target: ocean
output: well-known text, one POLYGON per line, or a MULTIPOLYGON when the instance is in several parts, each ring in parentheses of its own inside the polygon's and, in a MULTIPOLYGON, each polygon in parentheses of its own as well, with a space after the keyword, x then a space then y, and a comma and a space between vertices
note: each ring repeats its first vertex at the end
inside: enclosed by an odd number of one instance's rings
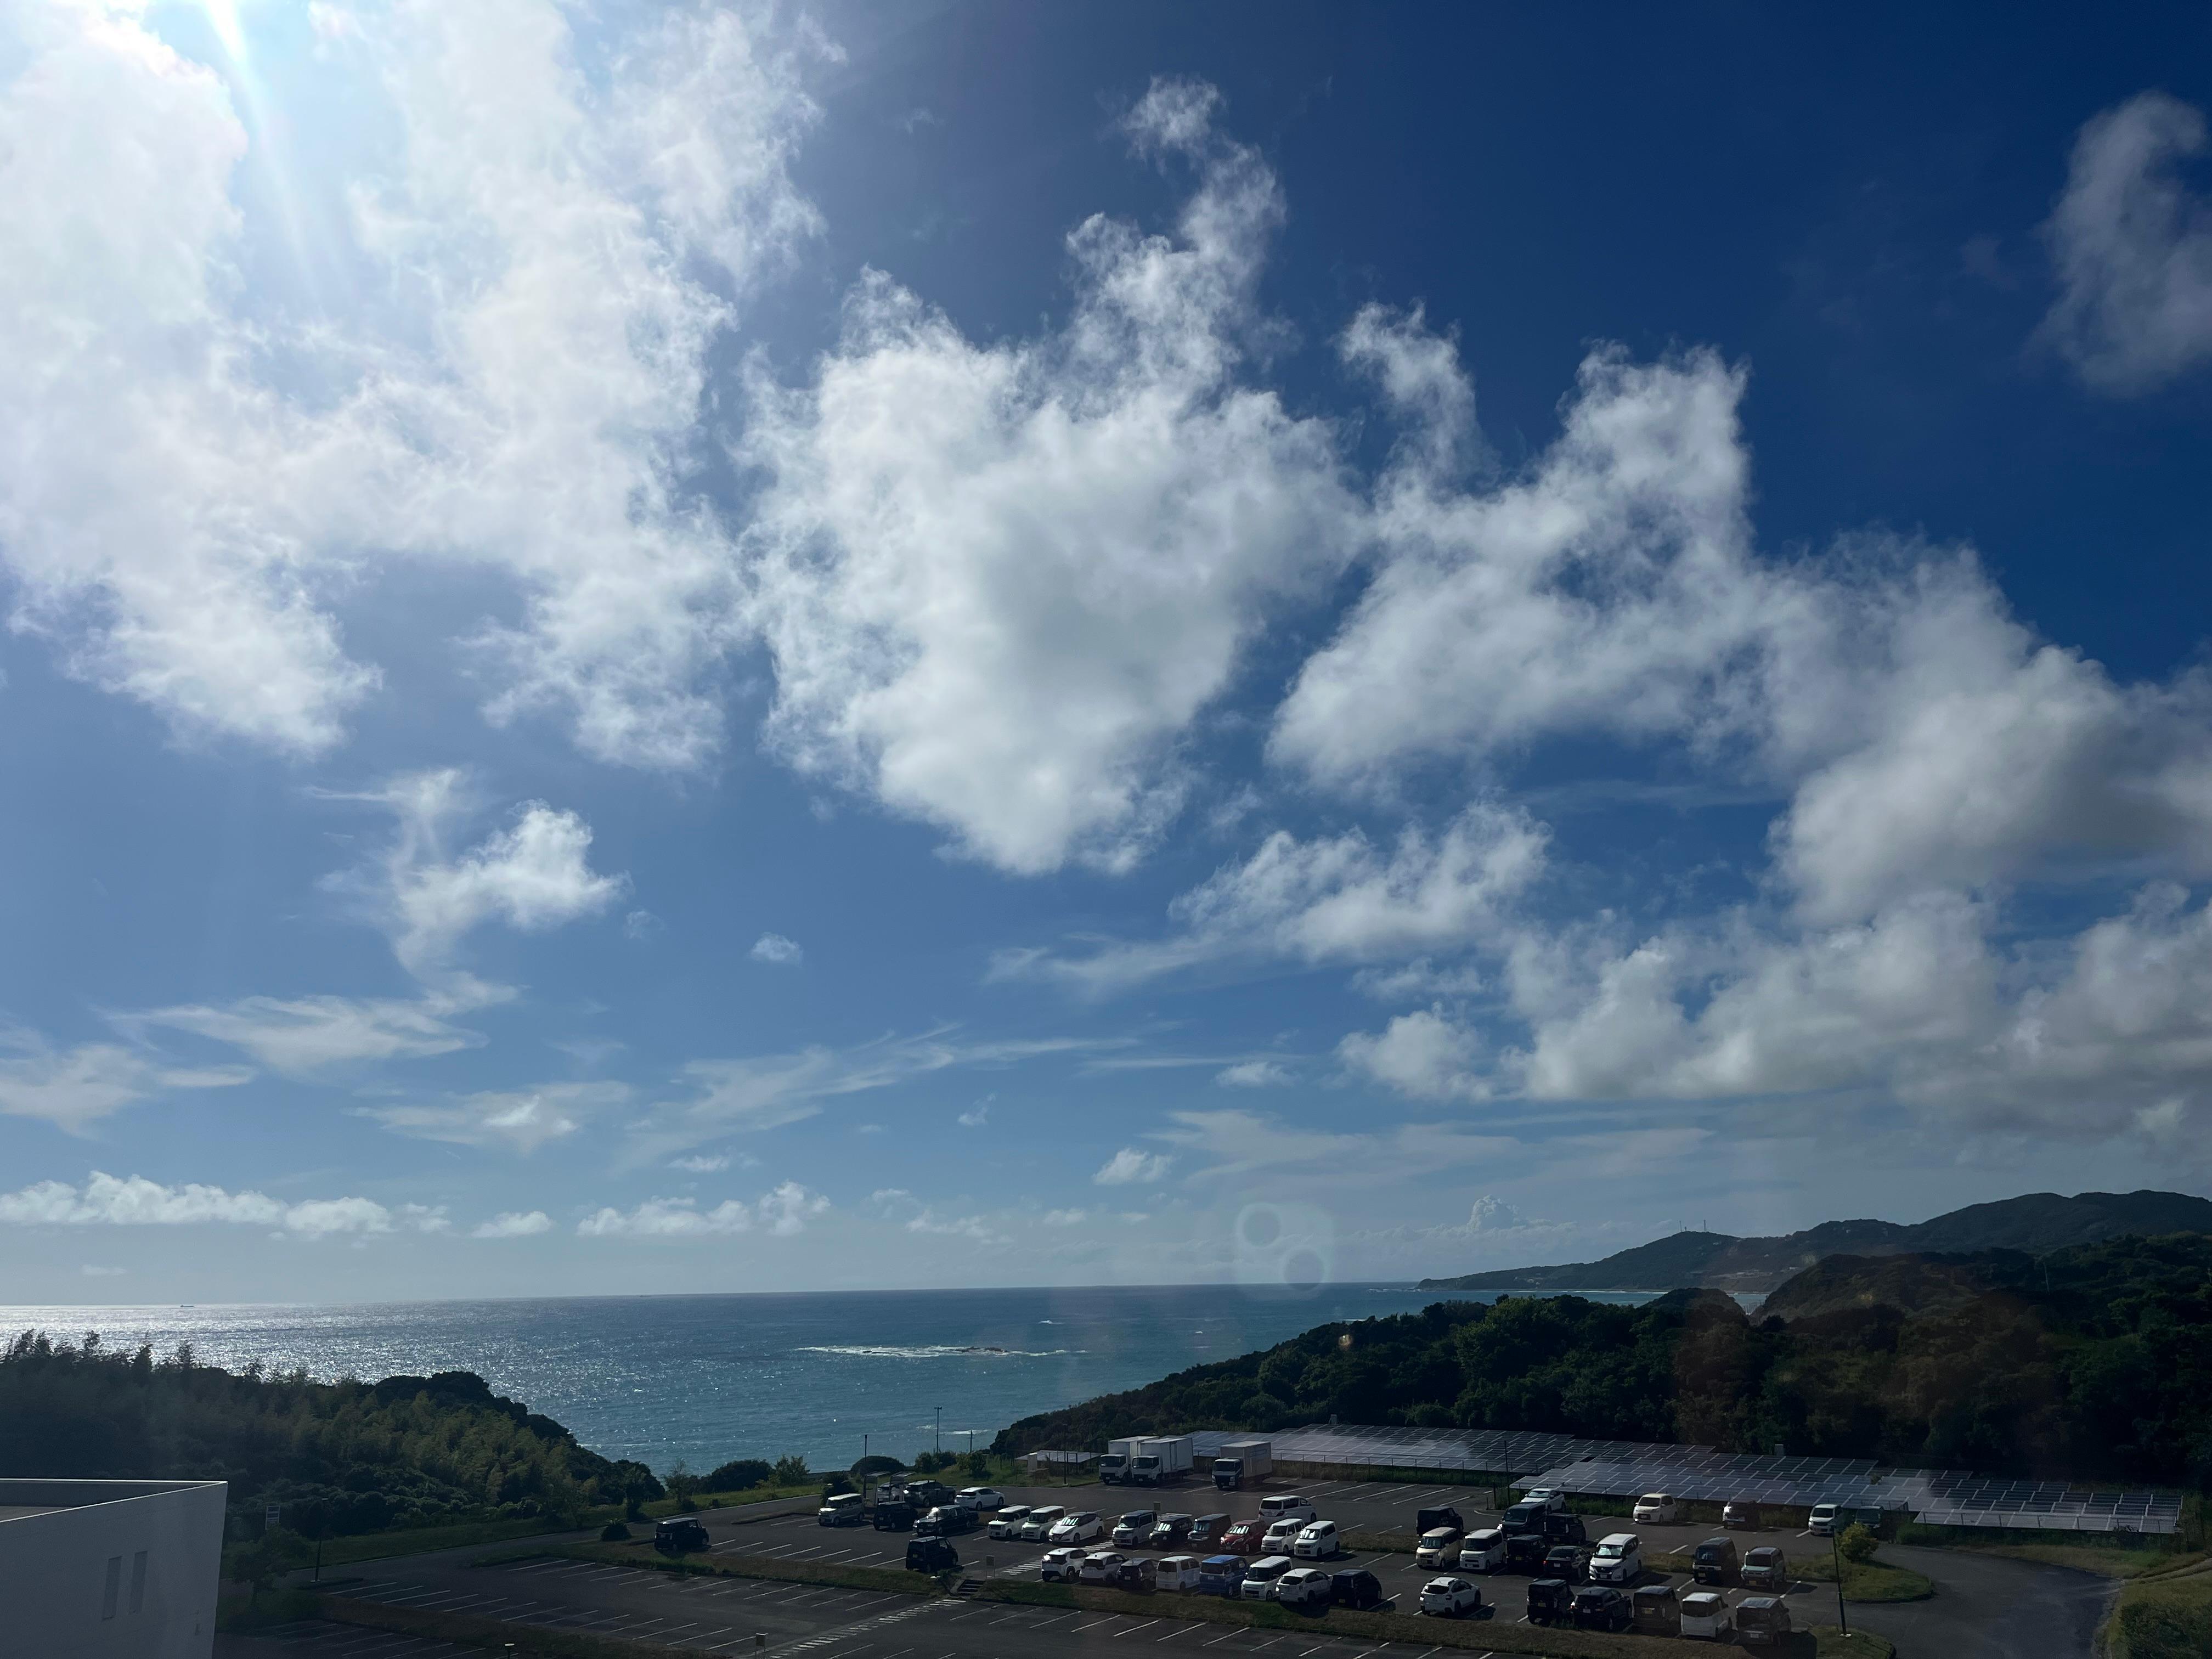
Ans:
MULTIPOLYGON (((162 1356, 189 1341, 201 1362, 235 1369, 254 1361, 326 1380, 464 1369, 569 1428, 582 1443, 610 1457, 637 1459, 665 1474, 679 1459, 700 1473, 732 1457, 802 1455, 817 1468, 846 1468, 868 1450, 907 1458, 921 1450, 988 1446, 999 1430, 1023 1417, 1267 1346, 1319 1323, 1412 1311, 1440 1298, 1406 1285, 1335 1285, 1306 1290, 1232 1285, 682 1295, 337 1305, 0 1306, 0 1340, 29 1328, 73 1338, 96 1330, 111 1347, 150 1342, 162 1356)), ((1593 1299, 1638 1304, 1645 1294, 1595 1293, 1593 1299)))

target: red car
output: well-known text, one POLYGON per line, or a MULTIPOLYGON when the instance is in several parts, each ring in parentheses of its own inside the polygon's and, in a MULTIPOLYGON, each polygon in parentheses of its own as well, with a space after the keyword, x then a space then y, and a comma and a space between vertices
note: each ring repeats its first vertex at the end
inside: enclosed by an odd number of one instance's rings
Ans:
POLYGON ((1256 1554, 1261 1547, 1268 1523, 1264 1521, 1248 1521, 1233 1524, 1224 1532, 1218 1546, 1220 1553, 1256 1554))

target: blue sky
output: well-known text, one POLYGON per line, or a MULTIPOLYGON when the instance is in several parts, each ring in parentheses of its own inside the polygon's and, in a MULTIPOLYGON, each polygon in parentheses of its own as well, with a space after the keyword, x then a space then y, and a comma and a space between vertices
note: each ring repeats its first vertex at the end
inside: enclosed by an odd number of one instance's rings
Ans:
POLYGON ((0 1268, 18 1302, 220 1300, 952 1284, 1387 1278, 1603 1253, 1686 1224, 1762 1232, 1861 1214, 1909 1219, 2017 1190, 2211 1187, 2212 687, 2203 667, 2204 447, 2212 406, 2212 55, 2201 12, 2152 8, 2091 39, 1978 13, 1247 7, 457 7, 239 3, 0 9, 0 570, 11 628, 0 641, 0 1268))

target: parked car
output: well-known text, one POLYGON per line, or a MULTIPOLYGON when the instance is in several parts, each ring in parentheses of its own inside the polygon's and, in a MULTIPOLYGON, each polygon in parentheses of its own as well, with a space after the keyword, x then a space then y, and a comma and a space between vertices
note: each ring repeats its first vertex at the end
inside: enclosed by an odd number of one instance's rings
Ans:
POLYGON ((1291 1518, 1277 1521, 1268 1527, 1261 1540, 1262 1553, 1291 1554, 1296 1539, 1310 1522, 1303 1519, 1291 1518))
POLYGON ((1572 1584, 1578 1584, 1588 1581, 1594 1553, 1589 1545, 1563 1544, 1553 1547, 1546 1553, 1543 1567, 1544 1577, 1563 1579, 1572 1584))
POLYGON ((1542 1504, 1547 1510, 1556 1512, 1564 1511, 1567 1506, 1567 1495, 1563 1489, 1549 1487, 1531 1488, 1527 1496, 1527 1500, 1542 1504))
POLYGON ((1006 1499, 999 1491, 988 1486, 971 1486, 959 1491, 956 1495, 956 1500, 961 1507, 980 1512, 994 1512, 1005 1506, 1006 1499))
POLYGON ((1524 1500, 1510 1506, 1504 1511, 1501 1520, 1501 1528, 1510 1535, 1518 1533, 1541 1530, 1543 1516, 1547 1513, 1546 1505, 1524 1500))
POLYGON ((1014 1539, 1032 1512, 1030 1506, 1012 1505, 1000 1508, 992 1516, 986 1528, 987 1535, 996 1540, 1014 1539))
POLYGON ((1589 1541, 1583 1519, 1580 1516, 1551 1511, 1542 1516, 1541 1532, 1553 1545, 1563 1543, 1583 1544, 1589 1541))
POLYGON ((1459 1511, 1451 1505, 1417 1510, 1415 1530, 1416 1534, 1424 1533, 1439 1527, 1449 1527, 1465 1531, 1465 1522, 1459 1511))
POLYGON ((1226 1512, 1197 1516, 1192 1519, 1189 1528, 1183 1540, 1194 1547, 1211 1547, 1218 1548, 1222 1535, 1231 1523, 1231 1518, 1226 1512))
POLYGON ((1699 1638, 1725 1642, 1730 1638, 1734 1627, 1731 1612, 1723 1596, 1712 1591, 1696 1591, 1682 1595, 1680 1606, 1680 1634, 1685 1638, 1699 1638))
POLYGON ((1639 1524, 1670 1523, 1675 1521, 1677 1511, 1676 1500, 1670 1495, 1663 1493, 1646 1493, 1638 1500, 1632 1509, 1632 1518, 1639 1524))
POLYGON ((1361 1568, 1337 1571, 1330 1575, 1332 1604, 1358 1609, 1366 1609, 1386 1606, 1389 1598, 1378 1577, 1371 1571, 1361 1568))
POLYGON ((1636 1534, 1620 1533, 1607 1535, 1600 1540, 1589 1565, 1589 1576, 1593 1583, 1626 1586, 1633 1585, 1643 1573, 1639 1537, 1636 1534))
POLYGON ((1760 1525, 1759 1510, 1756 1504, 1747 1500, 1730 1500, 1723 1505, 1722 1523, 1724 1527, 1758 1529, 1760 1525))
POLYGON ((1735 1540, 1725 1536, 1715 1536, 1698 1544, 1692 1552, 1692 1578, 1698 1584, 1726 1585, 1739 1582, 1741 1563, 1735 1540))
POLYGON ((1630 1599, 1620 1589, 1607 1584, 1589 1584, 1575 1589, 1571 1614, 1575 1628, 1617 1632, 1626 1631, 1632 1624, 1633 1612, 1630 1599))
POLYGON ((906 1549, 905 1565, 908 1570, 934 1573, 958 1570, 961 1565, 959 1556, 952 1545, 944 1538, 923 1537, 910 1540, 906 1549))
POLYGON ((1231 1554, 1217 1554, 1200 1561, 1199 1593, 1233 1597, 1240 1596, 1243 1576, 1246 1564, 1241 1556, 1231 1554))
POLYGON ((1744 1645, 1771 1645, 1779 1644, 1790 1635, 1792 1628, 1788 1604, 1775 1596, 1747 1597, 1734 1609, 1736 1639, 1744 1645))
POLYGON ((1507 1565, 1506 1535, 1498 1528, 1480 1528, 1466 1535, 1461 1545, 1456 1565, 1462 1571, 1497 1572, 1507 1565))
POLYGON ((1025 1541, 1044 1541, 1048 1538, 1051 1528, 1068 1513, 1064 1507, 1057 1505, 1044 1505, 1032 1508, 1022 1523, 1018 1534, 1019 1540, 1025 1541))
POLYGON ((1233 1523, 1224 1530, 1219 1540, 1219 1547, 1224 1552, 1246 1555, 1259 1554, 1267 1528, 1263 1522, 1254 1520, 1233 1523))
POLYGON ((1291 1553, 1300 1559, 1331 1559, 1343 1552, 1337 1525, 1334 1521, 1321 1520, 1308 1523, 1297 1534, 1291 1553))
POLYGON ((1102 1584, 1113 1582, 1127 1558, 1114 1550, 1087 1553, 1080 1565, 1078 1574, 1079 1583, 1102 1584))
POLYGON ((1426 1581, 1419 1594, 1418 1611, 1421 1614, 1443 1617, 1480 1616, 1485 1607, 1480 1589, 1471 1580, 1459 1576, 1440 1576, 1426 1581))
POLYGON ((1085 1511, 1068 1514, 1054 1522, 1048 1536, 1051 1541, 1058 1543, 1085 1543, 1098 1539, 1103 1534, 1103 1522, 1099 1513, 1085 1511))
POLYGON ((1312 1499, 1303 1495, 1285 1494, 1262 1498, 1258 1518, 1269 1524, 1286 1519, 1314 1520, 1318 1518, 1318 1510, 1312 1499))
POLYGON ((1161 1591, 1180 1593, 1195 1593, 1203 1589, 1201 1562, 1198 1557, 1183 1553, 1160 1557, 1156 1566, 1156 1588, 1161 1591))
POLYGON ((834 1495, 826 1499, 817 1510, 817 1523, 825 1527, 843 1527, 866 1524, 868 1519, 864 1500, 859 1492, 848 1492, 834 1495))
POLYGON ((1841 1504, 1832 1502, 1823 1502, 1813 1506, 1808 1515, 1808 1529, 1816 1536, 1826 1537, 1840 1531, 1848 1522, 1841 1504))
POLYGON ((1138 1557, 1123 1562, 1111 1582, 1114 1587, 1132 1592, 1150 1593, 1157 1588, 1157 1567, 1153 1558, 1138 1557))
POLYGON ((1781 1592, 1786 1590, 1790 1581, 1786 1557, 1781 1547, 1760 1547, 1749 1551, 1744 1557, 1740 1570, 1740 1580, 1744 1585, 1781 1592))
POLYGON ((1455 1559, 1462 1534, 1459 1528, 1441 1525, 1425 1533, 1419 1539, 1414 1554, 1414 1565, 1423 1568, 1437 1568, 1455 1559))
POLYGON ((1255 1559, 1246 1567, 1238 1592, 1242 1599, 1267 1600, 1274 1582, 1296 1565, 1290 1557, 1268 1553, 1255 1559))
POLYGON ((1680 1604, 1672 1583, 1640 1585, 1631 1596, 1632 1629, 1638 1633, 1672 1637, 1680 1633, 1680 1604))
POLYGON ((917 1535, 946 1537, 975 1530, 978 1523, 975 1511, 962 1508, 956 1504, 936 1506, 915 1524, 917 1535))
POLYGON ((1064 1547, 1048 1551, 1039 1561, 1040 1577, 1044 1582, 1075 1582, 1079 1578, 1081 1567, 1088 1553, 1080 1547, 1064 1547))
POLYGON ((1187 1541, 1190 1537, 1194 1517, 1186 1513, 1171 1513, 1158 1516, 1148 1534, 1148 1542, 1154 1548, 1167 1547, 1187 1541))
POLYGON ((709 1539, 703 1525, 695 1516, 685 1516, 660 1520, 656 1527, 653 1542, 655 1549, 664 1553, 678 1554, 709 1548, 709 1539))
POLYGON ((1268 1598, 1285 1606, 1298 1607, 1314 1606, 1325 1608, 1331 1601, 1330 1578, 1326 1572, 1315 1568, 1297 1567, 1286 1571, 1275 1580, 1268 1593, 1268 1598))
POLYGON ((873 1509, 872 1523, 875 1530, 903 1531, 912 1528, 916 1517, 914 1505, 902 1498, 891 1499, 879 1498, 873 1509))
POLYGON ((1137 1546, 1150 1540, 1156 1518, 1153 1512, 1148 1509, 1127 1512, 1119 1516, 1112 1529, 1111 1540, 1116 1546, 1137 1546))
POLYGON ((1527 1589, 1528 1621, 1540 1626, 1568 1623, 1571 1620, 1573 1587, 1562 1578, 1540 1577, 1532 1581, 1527 1589))
POLYGON ((956 1502, 957 1495, 953 1490, 933 1480, 925 1478, 907 1481, 902 1490, 903 1498, 915 1505, 918 1514, 938 1505, 956 1502))
POLYGON ((1540 1533, 1529 1532, 1513 1534, 1507 1539, 1507 1571, 1540 1574, 1550 1547, 1540 1533))

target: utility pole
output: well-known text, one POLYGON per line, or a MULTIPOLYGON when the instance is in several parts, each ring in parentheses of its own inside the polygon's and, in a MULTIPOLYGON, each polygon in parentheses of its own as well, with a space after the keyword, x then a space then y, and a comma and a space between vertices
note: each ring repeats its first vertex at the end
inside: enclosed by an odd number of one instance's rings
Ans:
POLYGON ((1844 1584, 1841 1565, 1838 1530, 1831 1528, 1832 1558, 1835 1568, 1839 1623, 1844 1636, 1847 1640, 1849 1634, 1847 1617, 1844 1609, 1844 1584))
POLYGON ((941 1418, 943 1408, 941 1405, 935 1407, 936 1418, 935 1439, 934 1443, 935 1449, 941 1451, 941 1418))

